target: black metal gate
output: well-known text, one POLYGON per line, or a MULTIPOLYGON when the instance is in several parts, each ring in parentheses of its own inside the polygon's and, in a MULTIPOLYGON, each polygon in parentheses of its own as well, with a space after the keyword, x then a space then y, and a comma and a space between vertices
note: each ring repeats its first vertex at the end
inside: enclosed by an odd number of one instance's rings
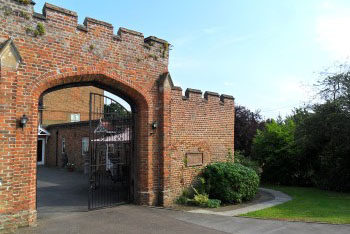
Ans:
POLYGON ((94 93, 90 93, 90 111, 89 122, 90 126, 89 169, 89 202, 88 206, 89 210, 112 206, 128 202, 130 194, 130 161, 132 153, 133 124, 131 112, 127 110, 120 104, 109 97, 94 93))

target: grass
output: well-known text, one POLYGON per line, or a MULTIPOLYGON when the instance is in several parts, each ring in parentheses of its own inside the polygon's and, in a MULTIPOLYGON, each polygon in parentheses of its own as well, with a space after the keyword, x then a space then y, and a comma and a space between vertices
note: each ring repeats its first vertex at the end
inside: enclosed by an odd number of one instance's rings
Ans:
POLYGON ((283 192, 291 196, 293 200, 276 206, 258 211, 248 213, 240 216, 246 216, 250 217, 272 219, 296 221, 317 222, 324 222, 336 224, 350 224, 350 193, 341 193, 326 191, 314 188, 291 187, 283 186, 264 186, 266 187, 283 192))

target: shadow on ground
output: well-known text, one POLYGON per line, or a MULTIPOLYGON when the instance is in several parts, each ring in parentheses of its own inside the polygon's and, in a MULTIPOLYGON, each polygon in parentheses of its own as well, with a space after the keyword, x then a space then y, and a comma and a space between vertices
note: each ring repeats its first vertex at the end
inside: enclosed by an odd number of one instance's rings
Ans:
POLYGON ((38 167, 37 182, 37 204, 38 218, 43 219, 60 214, 75 212, 86 212, 88 208, 88 177, 82 173, 76 172, 68 172, 67 170, 55 168, 38 167))

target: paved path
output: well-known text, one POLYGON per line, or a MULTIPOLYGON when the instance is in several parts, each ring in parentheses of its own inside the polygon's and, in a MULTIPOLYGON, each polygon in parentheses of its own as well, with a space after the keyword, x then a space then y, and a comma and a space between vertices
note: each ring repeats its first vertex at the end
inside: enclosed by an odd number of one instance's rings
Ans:
POLYGON ((260 191, 266 192, 271 194, 274 198, 274 199, 267 201, 242 208, 228 211, 224 211, 220 212, 214 211, 215 209, 210 210, 198 209, 192 210, 187 212, 195 213, 212 214, 216 215, 229 216, 236 216, 241 214, 245 214, 249 212, 255 211, 267 208, 281 204, 291 200, 292 198, 289 196, 279 191, 263 188, 259 188, 260 191))
POLYGON ((261 220, 248 218, 220 216, 216 215, 200 214, 196 214, 185 212, 181 213, 171 213, 169 215, 179 220, 182 220, 194 224, 209 228, 227 233, 242 234, 312 234, 350 234, 350 225, 341 225, 321 224, 313 223, 293 222, 269 220, 261 220))
POLYGON ((130 205, 119 206, 119 207, 89 212, 73 212, 69 214, 59 215, 45 219, 39 220, 38 227, 34 228, 27 228, 18 230, 17 234, 119 234, 155 234, 153 233, 162 234, 188 234, 192 233, 209 234, 235 233, 236 234, 317 234, 350 234, 350 226, 344 225, 336 225, 294 222, 261 220, 237 217, 232 217, 192 213, 152 208, 130 205))
POLYGON ((37 192, 37 210, 39 219, 50 217, 55 215, 58 213, 67 213, 81 211, 87 211, 88 201, 88 177, 82 173, 74 172, 68 172, 64 169, 40 167, 38 167, 37 192))
POLYGON ((27 228, 18 230, 17 234, 156 234, 186 234, 190 233, 211 234, 223 234, 224 232, 183 221, 177 219, 168 215, 170 211, 130 205, 119 206, 119 207, 93 211, 87 212, 80 212, 62 215, 60 214, 54 218, 52 217, 40 220, 39 220, 37 228, 27 228))
POLYGON ((23 228, 18 230, 16 234, 134 234, 189 234, 193 233, 206 234, 221 234, 225 233, 246 234, 334 234, 350 234, 350 226, 346 225, 336 225, 279 221, 250 219, 250 218, 235 217, 201 214, 153 208, 131 205, 127 205, 106 209, 87 212, 86 187, 86 176, 76 173, 68 173, 63 170, 42 168, 39 170, 38 183, 38 226, 34 228, 23 228))

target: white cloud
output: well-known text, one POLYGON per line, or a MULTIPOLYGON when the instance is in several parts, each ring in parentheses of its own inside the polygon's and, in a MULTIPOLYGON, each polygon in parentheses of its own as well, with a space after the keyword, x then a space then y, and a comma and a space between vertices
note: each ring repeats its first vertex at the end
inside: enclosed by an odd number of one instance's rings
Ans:
POLYGON ((350 55, 350 28, 349 30, 350 22, 350 17, 347 12, 349 12, 350 9, 344 9, 344 7, 337 7, 328 2, 321 3, 321 8, 327 9, 326 13, 316 19, 316 29, 317 37, 316 39, 319 44, 321 48, 329 52, 333 59, 343 59, 350 55))
POLYGON ((322 9, 328 10, 332 9, 336 9, 336 7, 334 3, 335 2, 327 1, 323 1, 325 2, 321 2, 320 7, 322 9))

